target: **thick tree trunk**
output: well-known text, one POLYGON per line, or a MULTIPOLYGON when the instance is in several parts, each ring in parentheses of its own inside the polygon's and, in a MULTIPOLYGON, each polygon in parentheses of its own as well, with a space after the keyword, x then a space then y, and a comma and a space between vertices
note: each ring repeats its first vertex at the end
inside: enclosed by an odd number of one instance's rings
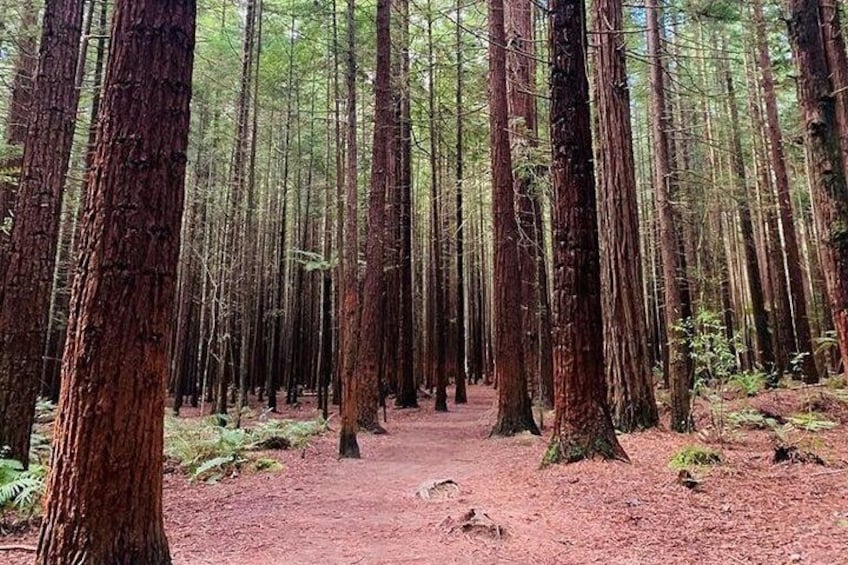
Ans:
POLYGON ((648 21, 648 52, 650 61, 651 123, 652 140, 654 148, 654 188, 656 195, 660 253, 662 260, 662 276, 665 292, 665 305, 664 312, 667 340, 667 377, 671 395, 671 426, 673 430, 683 432, 690 430, 692 426, 690 411, 690 383, 687 340, 683 325, 685 315, 682 284, 686 277, 681 266, 674 209, 671 200, 672 178, 668 139, 669 115, 666 100, 665 78, 661 52, 661 42, 659 9, 657 0, 647 0, 646 5, 648 21))
POLYGON ((542 464, 569 462, 595 457, 628 459, 616 437, 606 402, 601 291, 600 256, 593 162, 588 78, 586 72, 586 18, 584 0, 554 0, 551 4, 551 140, 553 153, 552 170, 554 209, 554 322, 555 420, 553 437, 542 464))
POLYGON ((10 252, 0 304, 0 445, 10 446, 9 456, 24 462, 28 461, 30 436, 42 364, 53 271, 60 224, 62 199, 73 139, 78 101, 78 92, 75 87, 76 65, 81 32, 83 0, 50 0, 45 5, 40 52, 18 194, 18 203, 10 240, 10 252))
POLYGON ((377 60, 375 82, 375 120, 372 153, 372 164, 368 219, 368 234, 366 248, 366 268, 363 288, 356 364, 358 423, 361 428, 374 432, 383 431, 379 423, 380 384, 379 380, 383 319, 385 208, 387 182, 389 178, 389 147, 392 127, 390 17, 391 0, 377 0, 377 60))
POLYGON ((539 308, 537 256, 540 250, 536 237, 534 212, 539 208, 533 203, 534 177, 538 172, 532 162, 532 149, 537 146, 537 123, 535 95, 535 51, 533 41, 533 5, 531 0, 513 0, 505 3, 505 29, 508 48, 507 55, 507 84, 510 125, 510 136, 514 173, 515 203, 519 233, 518 243, 521 279, 522 346, 528 384, 532 397, 538 397, 540 388, 539 361, 539 308))
POLYGON ((814 0, 789 0, 789 36, 799 74, 797 82, 799 99, 805 131, 805 144, 822 260, 830 307, 839 340, 843 366, 848 368, 848 186, 846 182, 846 169, 848 154, 848 100, 845 93, 848 82, 848 65, 836 7, 829 7, 823 11, 824 3, 814 0))
MULTIPOLYGON (((752 4, 762 88, 766 110, 766 122, 773 170, 776 185, 779 219, 782 230, 789 294, 793 314, 794 344, 784 346, 793 354, 804 354, 800 368, 805 382, 812 383, 819 381, 813 354, 814 349, 811 339, 809 322, 803 288, 803 281, 792 207, 788 172, 785 158, 782 134, 779 121, 771 59, 768 51, 767 32, 762 6, 762 0, 754 0, 752 4)), ((786 370, 786 366, 779 369, 786 370)))
POLYGON ((166 564, 171 562, 164 532, 162 510, 163 388, 167 371, 167 338, 171 333, 183 199, 196 10, 194 1, 119 0, 115 6, 112 51, 109 61, 97 147, 83 222, 81 253, 74 289, 68 344, 63 362, 63 387, 57 420, 46 510, 40 537, 37 562, 45 564, 82 562, 166 564))
POLYGON ((604 332, 604 354, 609 405, 615 426, 624 431, 656 426, 658 419, 648 352, 646 317, 643 308, 641 262, 638 209, 630 111, 630 98, 627 80, 622 0, 594 0, 595 39, 598 43, 595 60, 595 73, 599 144, 597 150, 602 175, 599 190, 604 332))
POLYGON ((539 431, 533 419, 530 399, 527 393, 527 384, 522 346, 520 267, 518 245, 519 234, 515 214, 512 163, 510 152, 506 74, 506 45, 503 0, 489 0, 489 103, 493 191, 492 208, 494 227, 494 309, 493 317, 494 337, 495 379, 498 389, 498 418, 491 435, 507 436, 526 431, 539 435, 539 431))

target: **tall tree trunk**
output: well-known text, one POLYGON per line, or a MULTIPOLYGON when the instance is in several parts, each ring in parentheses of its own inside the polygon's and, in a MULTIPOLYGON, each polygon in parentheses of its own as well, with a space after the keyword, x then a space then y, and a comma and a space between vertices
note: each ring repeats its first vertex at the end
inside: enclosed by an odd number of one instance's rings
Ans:
POLYGON ((530 399, 527 393, 527 385, 522 346, 520 263, 517 243, 519 236, 515 213, 512 164, 510 151, 506 70, 506 44, 503 0, 489 0, 489 103, 493 191, 492 202, 492 213, 494 224, 494 312, 493 316, 494 336, 495 377, 498 389, 498 418, 491 435, 507 436, 526 431, 539 435, 539 431, 533 418, 530 399))
POLYGON ((594 34, 598 43, 595 61, 596 98, 597 102, 599 167, 602 171, 599 193, 602 272, 602 292, 604 331, 604 353, 608 401, 615 427, 624 431, 656 426, 658 419, 648 352, 646 317, 643 308, 641 261, 637 194, 626 64, 626 44, 623 26, 622 0, 594 0, 594 34))
POLYGON ((400 65, 399 96, 400 104, 398 153, 395 157, 398 164, 396 179, 400 196, 400 297, 399 378, 396 401, 397 407, 408 408, 417 407, 417 388, 414 375, 414 317, 413 294, 412 211, 412 170, 411 151, 412 131, 410 111, 410 58, 409 35, 409 0, 398 0, 400 23, 400 65))
POLYGON ((361 428, 374 432, 383 432, 379 422, 378 408, 380 400, 379 371, 380 367, 383 318, 385 207, 389 169, 389 149, 392 127, 390 18, 391 0, 378 0, 376 17, 378 49, 375 82, 375 116, 372 155, 372 165, 368 217, 368 232, 366 248, 366 268, 363 288, 356 363, 358 423, 361 428))
POLYGON ((767 32, 762 6, 762 0, 753 0, 752 5, 756 35, 756 39, 762 87, 766 111, 766 119, 773 170, 776 184, 779 218, 782 230, 789 293, 793 313, 794 341, 792 352, 802 354, 801 371, 805 382, 813 383, 818 381, 818 375, 813 354, 814 349, 811 339, 809 322, 803 288, 803 281, 791 201, 790 186, 778 113, 771 59, 768 51, 767 32))
POLYGON ((0 445, 9 445, 11 458, 27 462, 37 393, 39 388, 44 340, 47 326, 54 261, 56 256, 62 199, 73 139, 78 101, 75 76, 81 31, 83 0, 48 0, 44 12, 40 52, 18 193, 18 203, 10 240, 10 254, 0 301, 0 445))
MULTIPOLYGON (((5 135, 6 151, 13 153, 0 160, 0 170, 17 169, 21 164, 20 152, 26 140, 33 95, 33 83, 38 62, 37 43, 37 26, 38 10, 33 0, 25 0, 20 8, 21 14, 16 56, 13 69, 12 88, 11 96, 9 101, 5 135)), ((16 186, 14 182, 1 181, 0 186, 0 224, 4 223, 14 210, 16 186)), ((8 257, 9 245, 8 236, 4 233, 0 233, 0 278, 2 278, 8 257)))
POLYGON ((685 318, 682 282, 685 278, 679 253, 675 215, 671 199, 673 181, 672 177, 668 135, 670 116, 666 100, 665 73, 661 52, 660 15, 657 0, 646 0, 648 24, 648 49, 650 69, 650 106, 652 139, 654 148, 654 187, 656 198, 660 252, 662 260, 662 276, 665 292, 665 307, 664 311, 667 339, 667 377, 671 395, 671 428, 682 433, 691 429, 690 403, 687 336, 682 326, 685 318))
POLYGON ((171 334, 183 200, 196 8, 194 1, 118 0, 115 7, 112 52, 109 60, 101 125, 85 213, 78 273, 74 285, 68 343, 63 364, 63 386, 56 426, 46 509, 41 531, 37 561, 44 564, 80 562, 170 564, 162 511, 163 388, 168 367, 166 337, 171 334))
POLYGON ((532 149, 537 146, 537 123, 535 93, 535 51, 533 41, 533 5, 531 0, 514 0, 505 3, 505 20, 507 44, 507 84, 510 125, 510 134, 514 173, 514 186, 519 234, 518 242, 521 282, 522 341, 524 366, 527 370, 527 378, 532 396, 538 397, 540 388, 539 361, 539 310, 537 257, 539 248, 534 227, 537 220, 533 213, 539 208, 533 204, 534 178, 538 172, 532 162, 532 149))
POLYGON ((790 41, 798 70, 798 94, 805 131, 805 142, 821 255, 831 312, 838 335, 843 366, 848 368, 848 187, 846 180, 848 161, 848 98, 845 91, 848 86, 848 63, 841 31, 838 8, 815 0, 790 0, 788 21, 790 41))
POLYGON ((466 350, 465 281, 465 256, 463 194, 463 190, 465 178, 464 165, 464 118, 463 114, 464 74, 462 19, 462 0, 457 0, 456 7, 456 70, 457 74, 456 95, 456 211, 456 257, 457 291, 456 313, 457 319, 457 340, 455 404, 463 404, 467 402, 466 382, 467 378, 466 350))
POLYGON ((732 145, 732 167, 737 183, 737 205, 743 241, 744 255, 748 287, 755 330, 755 355, 761 366, 770 374, 774 371, 775 356, 772 349, 768 325, 768 319, 763 292, 764 285, 762 281, 750 205, 751 200, 745 168, 740 129, 740 123, 733 78, 727 63, 722 61, 727 100, 730 112, 730 130, 732 145))
POLYGON ((342 328, 341 337, 342 363, 341 372, 342 402, 341 406, 342 420, 340 434, 340 457, 359 458, 360 454, 356 438, 357 424, 357 380, 355 376, 356 348, 359 308, 358 269, 357 142, 356 88, 355 13, 355 0, 347 0, 346 9, 347 41, 346 66, 347 114, 347 136, 346 207, 345 214, 344 247, 342 256, 343 276, 342 295, 343 299, 341 320, 342 328))
POLYGON ((543 464, 570 462, 597 456, 627 460, 627 456, 618 443, 606 403, 600 261, 588 80, 586 68, 586 17, 584 0, 553 0, 551 4, 551 142, 553 154, 552 168, 554 221, 554 327, 555 415, 554 432, 543 464))

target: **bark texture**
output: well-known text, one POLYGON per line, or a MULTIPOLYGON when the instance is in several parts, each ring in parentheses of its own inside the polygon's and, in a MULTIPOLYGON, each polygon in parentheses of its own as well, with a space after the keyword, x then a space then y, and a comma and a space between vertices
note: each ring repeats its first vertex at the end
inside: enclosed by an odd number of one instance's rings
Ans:
POLYGON ((588 78, 586 72, 586 21, 584 0, 554 0, 551 4, 551 126, 554 227, 554 349, 555 419, 553 436, 543 463, 571 462, 595 457, 627 459, 617 439, 606 403, 601 298, 600 256, 591 133, 588 78))
POLYGON ((788 24, 790 41, 799 73, 797 81, 798 97, 802 111, 808 166, 821 254, 821 265, 825 278, 831 313, 839 338, 843 366, 848 366, 848 187, 846 183, 846 164, 844 160, 848 153, 848 101, 843 90, 848 83, 848 66, 836 8, 830 6, 823 11, 824 3, 814 0, 790 0, 788 24))
POLYGON ((533 420, 530 399, 527 393, 527 382, 522 348, 521 293, 518 248, 518 229, 515 213, 512 166, 509 137, 506 74, 506 45, 503 0, 489 0, 489 102, 493 195, 492 199, 494 230, 494 304, 493 315, 495 378, 498 388, 498 417, 491 434, 507 436, 526 431, 539 435, 538 428, 533 420))
POLYGON ((629 94, 626 65, 626 43, 623 28, 622 0, 594 0, 594 23, 597 45, 595 60, 595 75, 599 145, 597 149, 601 171, 598 194, 599 201, 602 266, 601 270, 604 334, 604 355, 609 406, 616 428, 626 431, 656 426, 658 419, 648 352, 646 318, 643 305, 638 209, 629 94))
POLYGON ((167 564, 171 562, 163 525, 162 505, 163 395, 168 363, 168 338, 171 334, 183 204, 196 7, 193 0, 120 0, 115 3, 112 52, 109 59, 97 145, 83 217, 81 252, 74 284, 68 342, 63 360, 63 379, 45 513, 38 548, 37 563, 124 563, 167 564))
POLYGON ((73 139, 78 101, 75 77, 83 14, 83 0, 48 0, 44 11, 40 52, 18 193, 18 203, 10 239, 10 251, 0 303, 0 446, 9 446, 11 458, 27 462, 30 438, 41 371, 61 213, 61 205, 73 139))
POLYGON ((649 70, 650 86, 650 123, 654 150, 654 185, 658 224, 658 234, 662 267, 662 277, 665 294, 665 305, 664 312, 667 341, 667 379, 670 390, 671 408, 671 426, 673 430, 682 432, 689 431, 692 427, 690 411, 690 382, 687 339, 683 326, 685 316, 683 287, 686 276, 679 250, 676 223, 671 197, 673 183, 668 133, 671 129, 671 119, 666 98, 665 73, 661 52, 660 11, 657 0, 647 0, 649 70))

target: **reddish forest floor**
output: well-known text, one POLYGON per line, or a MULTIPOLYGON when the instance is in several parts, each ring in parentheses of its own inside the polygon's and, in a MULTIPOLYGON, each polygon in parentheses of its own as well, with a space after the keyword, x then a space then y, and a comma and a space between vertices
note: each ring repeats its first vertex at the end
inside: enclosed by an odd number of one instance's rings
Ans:
MULTIPOLYGON (((469 405, 453 406, 448 414, 434 414, 429 400, 418 410, 388 410, 388 436, 360 436, 363 459, 338 461, 335 432, 313 440, 308 449, 275 453, 284 466, 281 472, 249 473, 214 484, 191 483, 178 473, 165 475, 166 524, 175 564, 486 564, 493 563, 556 564, 613 564, 848 563, 848 444, 844 426, 814 434, 813 444, 829 465, 772 464, 773 440, 767 431, 726 432, 724 445, 710 444, 724 453, 724 465, 694 471, 703 482, 696 491, 681 485, 668 461, 681 446, 709 439, 654 431, 621 436, 632 463, 585 462, 539 470, 549 431, 542 437, 486 438, 495 415, 495 392, 488 387, 472 386, 469 405), (462 515, 472 508, 481 510, 504 529, 502 538, 455 528, 462 515), (460 492, 426 501, 414 495, 421 484, 434 479, 453 479, 460 492)), ((794 411, 821 391, 771 393, 739 402, 775 413, 794 411)), ((830 417, 848 422, 845 403, 818 402, 830 417)), ((35 544, 36 531, 0 542, 35 544)), ((1 558, 29 562, 32 554, 6 553, 1 558)), ((708 410, 701 404, 699 426, 706 429, 708 410)), ((305 418, 315 415, 308 403, 298 411, 305 418)))

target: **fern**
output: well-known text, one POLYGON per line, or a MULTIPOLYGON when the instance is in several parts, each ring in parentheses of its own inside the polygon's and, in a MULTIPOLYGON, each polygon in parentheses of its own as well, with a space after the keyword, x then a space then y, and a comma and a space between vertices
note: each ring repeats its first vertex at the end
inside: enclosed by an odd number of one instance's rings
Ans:
POLYGON ((37 510, 46 488, 46 467, 35 464, 28 469, 24 469, 22 463, 16 460, 6 459, 0 459, 0 509, 9 509, 30 514, 37 510))

